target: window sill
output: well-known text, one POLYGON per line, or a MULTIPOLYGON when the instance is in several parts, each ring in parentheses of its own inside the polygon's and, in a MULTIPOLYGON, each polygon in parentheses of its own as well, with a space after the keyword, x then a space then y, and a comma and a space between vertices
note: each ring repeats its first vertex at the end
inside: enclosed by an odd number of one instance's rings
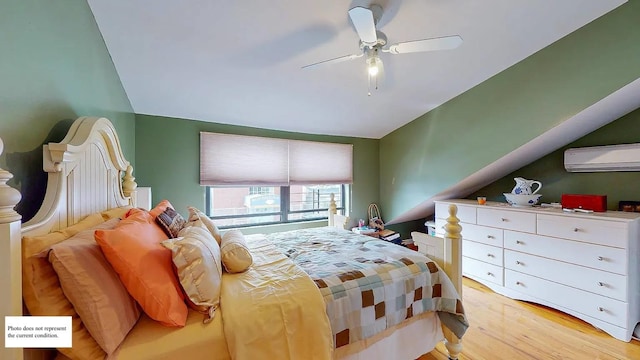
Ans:
POLYGON ((307 221, 287 223, 267 225, 262 225, 245 227, 231 228, 222 230, 220 231, 224 231, 233 229, 237 229, 241 231, 244 235, 253 234, 263 234, 279 232, 308 228, 321 227, 329 225, 327 220, 313 220, 311 221, 307 221))

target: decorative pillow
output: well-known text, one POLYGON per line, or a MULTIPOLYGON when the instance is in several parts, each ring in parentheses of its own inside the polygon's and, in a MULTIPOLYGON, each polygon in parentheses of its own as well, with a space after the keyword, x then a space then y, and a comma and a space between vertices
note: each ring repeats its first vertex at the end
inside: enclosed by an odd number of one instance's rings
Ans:
POLYGON ((221 245, 222 237, 218 228, 212 220, 205 214, 196 208, 190 206, 188 207, 189 215, 189 221, 195 221, 200 220, 204 224, 214 237, 219 244, 221 245))
POLYGON ((30 314, 36 316, 72 316, 72 348, 63 348, 57 349, 63 354, 73 359, 101 359, 105 358, 105 353, 92 337, 76 311, 63 292, 57 274, 48 260, 48 253, 50 247, 67 239, 74 235, 86 232, 91 236, 96 228, 103 228, 111 225, 103 222, 101 215, 97 213, 88 216, 76 224, 66 228, 40 236, 23 238, 23 262, 22 266, 23 280, 23 299, 30 314))
POLYGON ((140 305, 146 314, 153 319, 167 326, 184 326, 188 312, 181 289, 172 267, 172 252, 161 245, 162 241, 166 240, 167 236, 158 225, 154 223, 150 214, 145 211, 138 211, 121 221, 114 230, 98 230, 95 234, 96 241, 100 246, 106 258, 117 273, 127 290, 140 305))
POLYGON ((190 301, 190 305, 197 311, 206 314, 204 324, 212 320, 220 302, 220 292, 222 277, 221 258, 219 245, 205 226, 199 226, 191 225, 181 230, 178 238, 167 240, 161 243, 172 251, 173 259, 182 287, 190 301))
POLYGON ((228 273, 237 273, 246 271, 252 264, 253 260, 247 245, 243 234, 238 230, 231 230, 226 232, 222 237, 221 246, 220 245, 221 251, 222 262, 228 273))
MULTIPOLYGON (((85 326, 99 345, 107 354, 111 354, 119 345, 138 320, 140 314, 135 301, 128 293, 126 289, 111 266, 105 258, 99 246, 95 241, 93 232, 81 232, 67 240, 54 245, 49 252, 49 260, 57 274, 64 293, 80 316, 85 326)), ((117 217, 106 222, 112 228, 120 221, 117 217)))
POLYGON ((176 238, 180 230, 184 228, 186 224, 186 220, 178 213, 171 207, 167 207, 155 220, 161 227, 166 234, 171 238, 176 238))
POLYGON ((154 208, 149 211, 149 213, 152 217, 153 221, 154 220, 162 213, 168 208, 174 208, 169 201, 165 199, 158 203, 154 208))

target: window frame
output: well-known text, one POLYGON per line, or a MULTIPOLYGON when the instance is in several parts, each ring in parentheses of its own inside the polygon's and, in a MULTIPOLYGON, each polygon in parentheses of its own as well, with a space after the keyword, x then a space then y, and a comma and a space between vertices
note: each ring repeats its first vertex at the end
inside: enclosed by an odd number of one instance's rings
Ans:
MULTIPOLYGON (((264 222, 230 225, 217 226, 221 229, 238 228, 284 224, 324 220, 328 220, 328 216, 319 216, 311 218, 299 219, 289 219, 290 214, 312 213, 322 211, 328 212, 329 208, 324 208, 301 210, 290 210, 290 186, 279 186, 280 190, 280 211, 264 213, 256 213, 236 215, 229 215, 211 216, 210 212, 212 204, 212 188, 230 188, 233 186, 205 186, 205 207, 208 217, 213 220, 220 219, 232 219, 279 215, 281 221, 264 222)), ((341 194, 336 194, 336 197, 340 196, 341 204, 336 208, 338 213, 344 215, 347 209, 347 199, 350 192, 350 184, 339 184, 341 194)))

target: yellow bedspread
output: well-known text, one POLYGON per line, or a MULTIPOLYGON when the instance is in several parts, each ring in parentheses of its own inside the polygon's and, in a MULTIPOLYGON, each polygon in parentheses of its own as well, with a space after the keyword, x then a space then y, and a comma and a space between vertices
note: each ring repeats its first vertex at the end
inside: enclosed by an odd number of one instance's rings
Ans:
POLYGON ((203 324, 203 315, 191 310, 188 317, 186 326, 182 328, 164 326, 145 315, 144 314, 114 354, 105 360, 172 360, 176 359, 191 360, 232 360, 227 348, 221 317, 217 316, 208 324, 203 324))
POLYGON ((318 288, 306 273, 280 252, 262 236, 254 236, 247 239, 254 261, 252 267, 246 272, 238 274, 225 274, 221 292, 221 312, 224 329, 230 354, 234 360, 287 359, 331 359, 333 349, 331 328, 326 313, 326 306, 318 288))

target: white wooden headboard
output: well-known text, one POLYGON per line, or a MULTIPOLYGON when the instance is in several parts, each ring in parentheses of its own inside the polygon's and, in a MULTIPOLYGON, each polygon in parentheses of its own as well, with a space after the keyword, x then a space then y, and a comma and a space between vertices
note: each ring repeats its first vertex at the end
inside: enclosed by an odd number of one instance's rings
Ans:
MULTIPOLYGON (((89 214, 127 205, 135 205, 135 194, 136 184, 132 175, 132 168, 123 155, 115 129, 107 118, 81 117, 74 122, 63 140, 59 143, 50 143, 43 146, 43 170, 48 173, 47 188, 43 204, 32 220, 21 225, 21 216, 12 209, 20 199, 21 193, 5 184, 13 176, 8 172, 0 169, 0 319, 4 327, 4 316, 13 315, 22 315, 22 295, 21 246, 22 236, 43 234, 75 224, 89 214)), ((0 359, 23 359, 22 349, 5 349, 3 345, 0 349, 0 359)), ((2 151, 2 143, 0 139, 0 155, 2 151)))

